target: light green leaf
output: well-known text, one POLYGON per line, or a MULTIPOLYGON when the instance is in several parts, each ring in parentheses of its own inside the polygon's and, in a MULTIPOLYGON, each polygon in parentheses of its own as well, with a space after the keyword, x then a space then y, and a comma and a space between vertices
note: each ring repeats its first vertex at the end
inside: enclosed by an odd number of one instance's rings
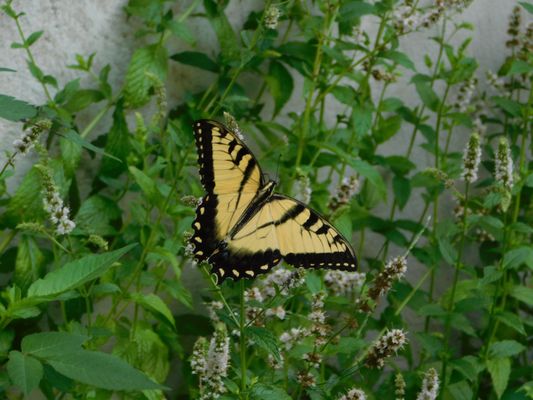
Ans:
POLYGON ((449 385, 445 390, 449 396, 445 397, 446 400, 471 400, 473 397, 473 393, 471 388, 471 384, 465 380, 449 385))
POLYGON ((52 297, 69 290, 74 289, 88 282, 97 278, 103 274, 121 257, 133 248, 137 244, 132 244, 111 252, 95 255, 89 255, 68 263, 62 267, 49 273, 43 278, 38 280, 32 284, 28 290, 28 297, 52 297))
POLYGON ((504 311, 496 315, 496 319, 509 327, 513 329, 522 335, 526 336, 526 332, 523 324, 521 318, 517 315, 511 312, 504 311))
POLYGON ((158 191, 157 186, 153 179, 140 170, 133 166, 130 166, 129 169, 130 173, 132 174, 134 178, 136 183, 138 184, 142 191, 146 196, 148 200, 156 204, 158 200, 160 196, 158 191))
POLYGON ((0 94, 0 117, 8 120, 16 122, 22 120, 34 117, 37 113, 37 109, 33 106, 28 103, 14 98, 9 96, 0 94))
POLYGON ((9 354, 9 360, 6 366, 9 377, 14 384, 21 389, 25 396, 28 396, 38 385, 43 376, 43 366, 38 360, 30 356, 21 353, 17 351, 11 351, 9 354))
POLYGON ((168 23, 168 27, 171 32, 177 37, 183 40, 189 44, 194 45, 195 43, 195 39, 193 35, 185 23, 177 20, 173 20, 168 23))
POLYGON ((160 389, 163 387, 152 381, 141 372, 116 356, 100 352, 81 350, 64 354, 57 358, 47 360, 50 365, 58 372, 73 380, 100 388, 111 390, 137 390, 160 389))
POLYGON ((89 142, 80 136, 76 131, 72 130, 67 130, 62 136, 68 140, 81 146, 96 153, 113 159, 119 162, 122 161, 118 158, 112 155, 107 153, 102 149, 93 145, 93 144, 89 142))
POLYGON ((375 187, 379 194, 382 199, 386 198, 387 191, 383 179, 377 170, 371 165, 365 161, 358 159, 350 159, 349 163, 352 168, 362 176, 366 178, 369 182, 371 184, 375 187))
POLYGON ((533 14, 533 4, 524 1, 520 1, 519 3, 524 9, 528 11, 528 13, 533 14))
POLYGON ((402 176, 397 175, 393 177, 392 184, 395 197, 400 210, 404 208, 408 201, 411 193, 411 189, 410 180, 402 176))
POLYGON ((102 236, 110 235, 116 233, 116 229, 111 224, 112 221, 120 218, 121 214, 120 210, 117 204, 112 200, 100 195, 94 195, 85 200, 82 204, 76 215, 75 220, 77 228, 87 234, 96 234, 102 236))
POLYGON ((175 321, 171 311, 170 310, 167 305, 163 302, 161 298, 155 294, 151 293, 147 294, 139 293, 134 293, 130 296, 134 301, 148 310, 156 313, 161 315, 174 327, 175 325, 175 321))
POLYGON ((512 75, 521 74, 527 74, 533 72, 533 66, 526 62, 521 60, 515 59, 512 63, 509 70, 506 75, 508 76, 512 75))
POLYGON ((520 343, 516 341, 512 340, 501 340, 503 341, 493 342, 489 348, 489 356, 495 359, 497 358, 512 357, 520 353, 526 349, 526 347, 520 343))
POLYGON ((439 98, 431 86, 429 82, 423 81, 416 81, 415 85, 418 95, 419 93, 420 98, 426 107, 433 111, 437 111, 440 104, 440 100, 439 98))
POLYGON ((365 15, 372 14, 376 12, 375 6, 360 0, 350 0, 343 3, 339 10, 339 20, 342 22, 351 21, 356 18, 359 18, 365 15))
POLYGON ((490 359, 486 361, 486 365, 491 377, 493 383, 493 387, 498 399, 502 396, 504 392, 507 387, 511 370, 511 362, 509 358, 498 358, 494 359, 490 359))
POLYGON ((33 237, 26 235, 22 235, 18 244, 18 247, 14 275, 13 279, 15 284, 24 291, 41 275, 44 265, 44 257, 33 237))

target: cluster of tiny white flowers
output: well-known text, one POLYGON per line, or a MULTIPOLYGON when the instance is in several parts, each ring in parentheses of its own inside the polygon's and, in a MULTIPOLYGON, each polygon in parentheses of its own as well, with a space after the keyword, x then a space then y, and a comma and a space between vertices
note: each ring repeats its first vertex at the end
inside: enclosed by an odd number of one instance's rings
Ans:
POLYGON ((398 372, 395 377, 394 384, 395 382, 395 400, 404 400, 405 396, 405 392, 406 384, 402 374, 398 372))
POLYGON ((192 355, 190 359, 190 364, 193 374, 200 375, 204 375, 207 370, 207 340, 203 337, 199 337, 195 343, 193 349, 192 355))
POLYGON ((45 119, 36 122, 30 129, 26 131, 20 139, 16 139, 13 143, 14 148, 15 147, 16 151, 22 154, 26 154, 34 145, 38 138, 42 132, 51 128, 52 124, 50 120, 45 119))
POLYGON ((280 294, 285 296, 288 295, 290 290, 300 286, 304 283, 304 279, 298 271, 292 271, 284 267, 278 267, 272 272, 266 276, 261 285, 264 298, 276 296, 276 286, 279 288, 280 294))
POLYGON ((352 388, 345 394, 338 398, 338 400, 366 400, 366 395, 362 390, 354 388, 352 388))
POLYGON ((312 373, 308 371, 302 371, 297 374, 297 381, 305 388, 310 387, 314 387, 316 384, 316 379, 312 373))
POLYGON ((280 360, 278 360, 273 356, 270 354, 268 354, 267 362, 270 367, 278 370, 283 368, 284 362, 285 361, 284 358, 283 354, 280 354, 280 360))
POLYGON ((284 306, 278 306, 276 307, 270 308, 266 310, 266 316, 268 317, 275 316, 279 319, 282 320, 284 320, 286 315, 286 310, 282 307, 284 306))
POLYGON ((387 332, 375 342, 367 356, 366 363, 367 366, 373 368, 382 368, 384 365, 385 359, 396 353, 407 341, 405 333, 400 329, 394 329, 387 332))
POLYGON ((281 14, 279 8, 274 5, 272 5, 266 10, 264 20, 264 25, 267 29, 271 29, 273 30, 277 28, 281 14))
MULTIPOLYGON (((204 385, 204 392, 201 397, 201 399, 215 399, 227 390, 226 389, 222 379, 228 376, 227 374, 229 367, 230 356, 229 351, 229 338, 224 327, 217 327, 217 328, 210 342, 205 363, 205 373, 199 374, 201 380, 204 385)), ((202 364, 200 363, 196 365, 202 366, 202 364)))
POLYGON ((503 185, 506 189, 511 189, 513 185, 513 162, 511 156, 509 144, 506 138, 501 138, 499 142, 495 162, 495 175, 496 181, 503 185))
POLYGON ((291 328, 290 330, 281 334, 279 339, 284 346, 286 350, 290 350, 294 344, 300 341, 308 335, 308 331, 303 328, 291 328))
POLYGON ((370 288, 369 293, 370 298, 377 300, 379 296, 383 295, 391 288, 394 281, 399 280, 404 276, 407 270, 407 262, 405 257, 401 256, 400 257, 396 257, 391 260, 385 265, 384 270, 380 272, 373 282, 373 286, 370 288))
POLYGON ((331 270, 326 272, 324 279, 326 285, 331 291, 334 295, 338 296, 342 295, 346 295, 360 289, 365 281, 366 277, 365 273, 362 273, 354 271, 347 271, 331 270))
POLYGON ((423 380, 421 390, 417 396, 416 400, 436 400, 438 396, 439 392, 439 377, 436 370, 434 368, 430 368, 426 373, 423 380))
POLYGON ((478 133, 474 132, 471 135, 467 145, 464 150, 463 159, 463 167, 461 177, 465 182, 471 183, 475 182, 478 178, 478 170, 481 159, 481 151, 480 138, 478 133))
POLYGON ((226 125, 230 131, 232 131, 240 140, 244 140, 244 138, 242 134, 242 132, 234 116, 227 112, 224 112, 223 114, 225 121, 226 125))
POLYGON ((217 311, 222 309, 224 307, 222 302, 218 301, 213 301, 211 302, 206 304, 206 305, 210 319, 215 323, 220 321, 220 320, 217 314, 217 311))
POLYGON ((309 177, 302 174, 295 182, 293 192, 295 198, 300 201, 306 204, 310 202, 312 193, 311 185, 309 177))
POLYGON ((52 187, 48 187, 44 193, 43 204, 45 211, 49 214, 49 218, 52 224, 55 226, 56 234, 63 235, 70 233, 76 226, 74 222, 69 218, 70 210, 64 203, 56 189, 52 187))
POLYGON ((305 353, 302 357, 302 359, 308 363, 311 367, 315 368, 319 368, 322 361, 322 357, 320 353, 314 352, 310 353, 305 353))
POLYGON ((477 78, 473 77, 463 83, 459 90, 455 104, 455 107, 461 112, 467 112, 472 102, 473 96, 476 89, 477 83, 477 78))
POLYGON ((341 206, 349 203, 352 198, 359 190, 360 184, 358 175, 353 174, 349 177, 345 177, 337 190, 337 192, 331 199, 329 207, 333 210, 337 209, 341 206))
POLYGON ((259 302, 259 303, 263 302, 264 298, 262 293, 260 289, 256 286, 246 290, 244 294, 244 299, 246 302, 255 301, 259 302))
POLYGON ((498 77, 499 76, 490 70, 486 71, 486 76, 487 82, 492 89, 497 92, 504 96, 508 95, 503 79, 498 77))

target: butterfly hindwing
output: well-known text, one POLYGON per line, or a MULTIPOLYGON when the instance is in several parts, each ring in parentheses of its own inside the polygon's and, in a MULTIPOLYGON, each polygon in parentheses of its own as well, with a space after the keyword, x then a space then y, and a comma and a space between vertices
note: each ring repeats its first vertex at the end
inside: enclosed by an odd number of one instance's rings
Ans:
POLYGON ((214 271, 219 277, 225 279, 228 275, 234 279, 249 278, 264 273, 284 259, 287 263, 297 267, 312 268, 326 268, 353 271, 357 270, 357 260, 350 245, 334 227, 313 210, 297 200, 276 194, 270 197, 247 223, 228 240, 223 250, 213 256, 210 260, 214 265, 214 271))
POLYGON ((194 130, 200 168, 201 181, 207 193, 196 211, 196 218, 193 225, 195 231, 191 241, 195 248, 194 253, 197 260, 202 261, 208 258, 216 248, 217 243, 221 241, 235 224, 255 197, 259 189, 263 184, 261 171, 253 155, 242 141, 222 125, 214 121, 201 120, 194 123, 194 130))

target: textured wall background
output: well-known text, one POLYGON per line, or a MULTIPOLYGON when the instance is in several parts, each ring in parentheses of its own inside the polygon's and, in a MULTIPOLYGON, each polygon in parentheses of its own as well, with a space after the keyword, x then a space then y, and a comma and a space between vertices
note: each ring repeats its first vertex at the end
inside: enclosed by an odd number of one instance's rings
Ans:
MULTIPOLYGON (((116 89, 122 85, 126 68, 133 50, 142 43, 132 35, 137 27, 134 19, 127 20, 123 8, 128 0, 34 0, 30 1, 13 1, 14 9, 27 13, 20 21, 26 34, 39 30, 44 30, 43 37, 32 47, 37 63, 45 73, 57 77, 60 87, 65 83, 81 75, 78 71, 67 69, 66 65, 73 64, 76 52, 85 56, 96 51, 95 64, 97 70, 107 64, 111 65, 110 81, 116 89)), ((505 46, 508 17, 513 7, 518 3, 514 0, 476 0, 455 22, 467 21, 475 25, 470 53, 480 64, 478 74, 483 85, 485 70, 496 70, 502 63, 507 53, 505 46)), ((37 104, 44 102, 45 98, 42 88, 27 71, 25 51, 10 48, 10 43, 20 41, 15 25, 8 17, 0 13, 0 66, 15 69, 16 73, 0 73, 0 92, 37 104)), ((208 85, 213 75, 176 63, 172 63, 167 87, 170 107, 178 102, 187 90, 194 90, 208 85)), ((423 57, 427 52, 435 58, 436 44, 428 39, 435 34, 435 28, 404 37, 401 47, 423 71, 423 57)), ((204 20, 191 18, 187 21, 198 41, 198 47, 215 52, 217 45, 214 33, 204 20)), ((263 7, 264 1, 233 0, 228 8, 227 13, 235 27, 239 27, 251 9, 259 10, 263 7)), ((0 164, 6 159, 3 151, 12 149, 12 142, 21 135, 20 125, 0 120, 0 164)), ((401 135, 397 135, 381 147, 382 153, 395 154, 405 153, 412 127, 406 126, 401 135)), ((418 98, 412 87, 407 88, 400 85, 393 85, 388 95, 400 97, 408 103, 415 104, 418 98)), ((32 155, 17 160, 16 177, 10 180, 10 187, 14 186, 32 163, 32 155)), ((416 195, 403 212, 405 216, 416 218, 420 209, 420 204, 416 195)), ((428 154, 415 147, 413 161, 419 165, 433 164, 428 154)), ((97 105, 79 116, 79 123, 82 128, 88 119, 98 111, 97 105)), ((301 96, 294 95, 287 107, 296 111, 302 108, 301 96)), ((107 129, 110 123, 109 118, 101 121, 92 134, 96 136, 107 129)), ((467 131, 463 137, 455 134, 453 146, 459 149, 465 144, 467 131)), ((189 5, 191 1, 177 1, 173 8, 178 14, 189 5)), ((327 112, 332 121, 339 110, 333 101, 327 112)), ((369 30, 374 29, 374 21, 368 19, 363 22, 369 30)), ((254 92, 257 88, 254 81, 249 79, 249 91, 254 92)), ((301 93, 301 82, 296 82, 295 94, 301 93)))

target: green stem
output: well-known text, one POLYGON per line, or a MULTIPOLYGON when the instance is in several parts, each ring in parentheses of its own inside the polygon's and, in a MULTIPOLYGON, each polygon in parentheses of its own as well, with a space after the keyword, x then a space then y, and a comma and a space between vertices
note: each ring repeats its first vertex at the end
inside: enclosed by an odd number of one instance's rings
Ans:
POLYGON ((449 350, 450 352, 450 346, 451 324, 452 312, 454 308, 456 291, 462 264, 462 258, 464 250, 467 230, 468 203, 470 183, 466 182, 465 188, 464 211, 462 219, 462 229, 459 243, 460 243, 454 269, 454 274, 452 287, 449 301, 447 307, 447 313, 444 332, 444 341, 445 351, 443 363, 442 362, 441 376, 444 386, 446 385, 446 373, 448 361, 450 357, 449 350))
POLYGON ((240 325, 239 323, 240 331, 240 352, 241 374, 241 398, 245 400, 246 386, 247 386, 246 379, 247 368, 246 363, 246 339, 245 335, 246 321, 246 314, 244 296, 245 289, 244 286, 244 281, 242 278, 240 281, 240 325))

